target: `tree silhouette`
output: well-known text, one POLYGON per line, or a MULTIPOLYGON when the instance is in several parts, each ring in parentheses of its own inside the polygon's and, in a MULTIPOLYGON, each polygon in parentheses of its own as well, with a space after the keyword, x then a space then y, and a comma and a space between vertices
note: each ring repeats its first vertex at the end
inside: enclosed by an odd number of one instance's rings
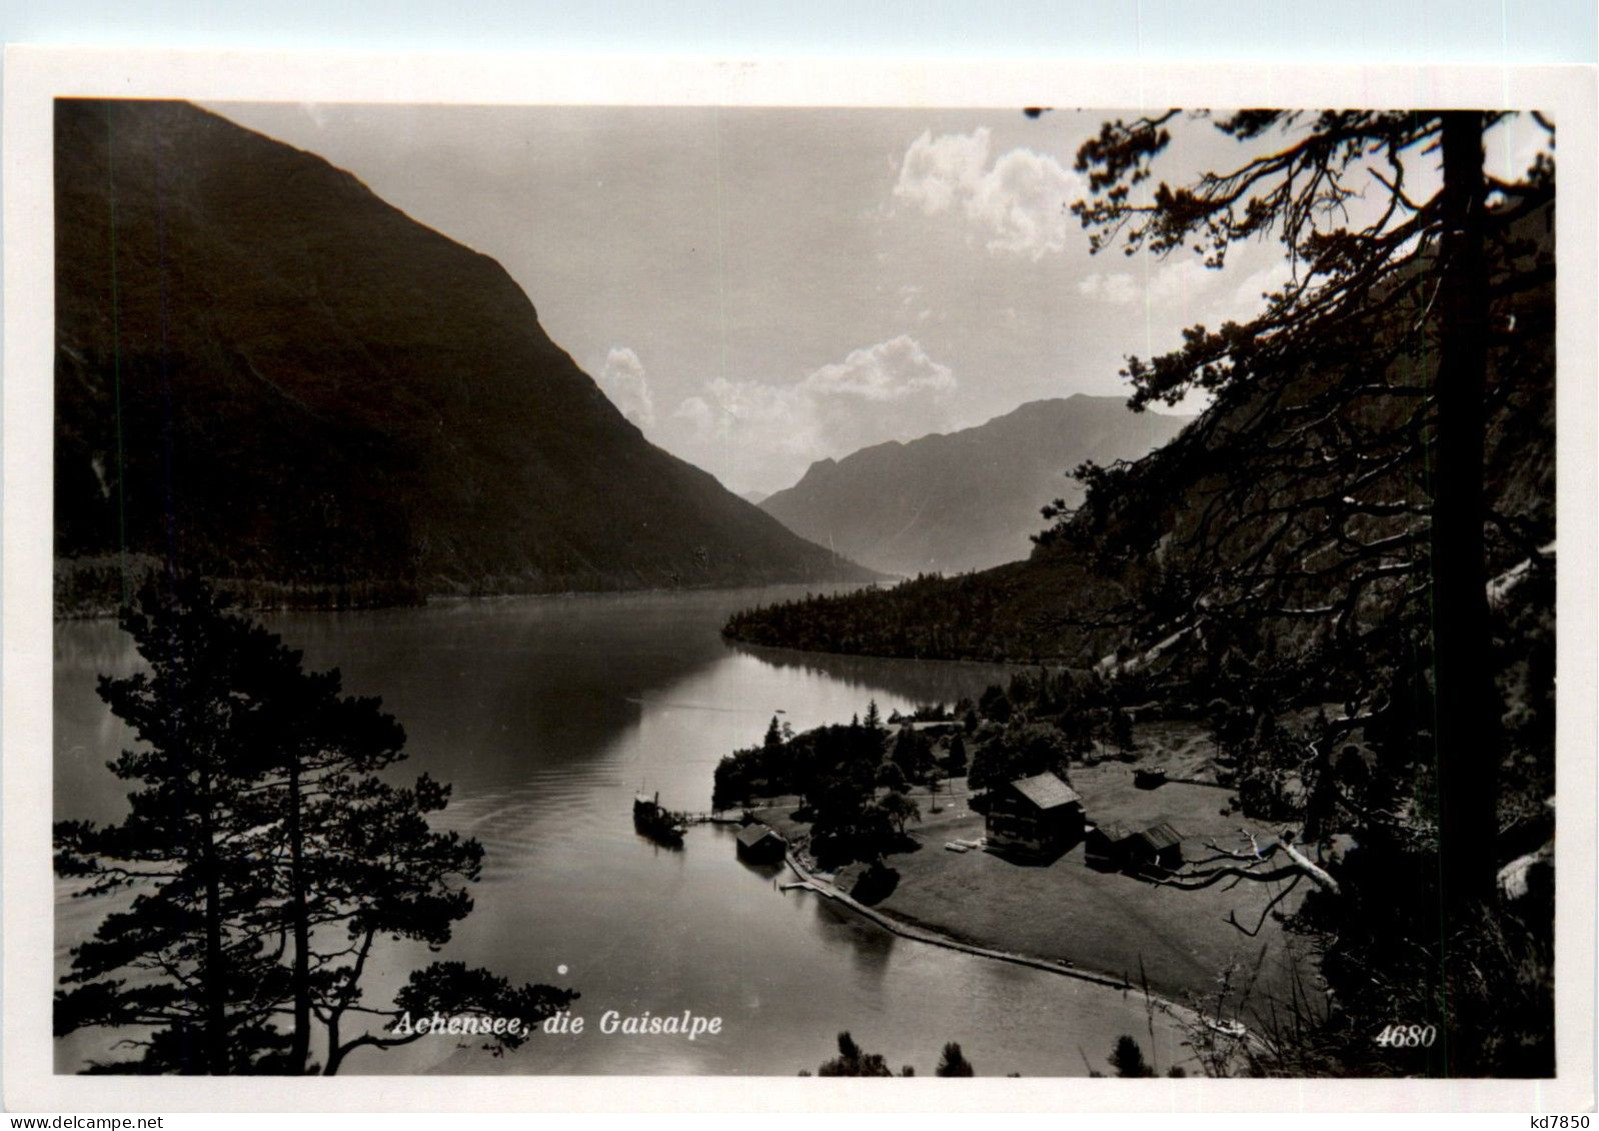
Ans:
POLYGON ((127 1045, 141 1051, 139 1061, 97 1064, 95 1069, 214 1074, 271 1070, 285 1045, 269 1021, 288 988, 288 977, 255 920, 258 907, 275 896, 272 874, 256 865, 266 851, 260 787, 270 759, 253 740, 265 702, 256 694, 272 641, 262 630, 224 614, 210 593, 186 585, 170 600, 153 599, 153 581, 140 604, 121 618, 149 668, 124 679, 100 678, 99 693, 142 743, 109 765, 120 779, 141 783, 128 797, 130 812, 120 825, 102 828, 83 822, 62 822, 56 829, 58 875, 88 880, 80 895, 90 897, 131 889, 131 905, 106 917, 93 938, 76 948, 56 1001, 54 1025, 58 1037, 87 1025, 135 1030, 127 1045))
POLYGON ((882 1055, 865 1053, 847 1030, 837 1035, 838 1056, 825 1062, 819 1067, 817 1075, 821 1077, 889 1077, 893 1075, 882 1055))
POLYGON ((880 712, 874 698, 869 701, 867 712, 862 724, 869 730, 876 731, 884 729, 880 712))
POLYGON ((949 744, 947 758, 947 769, 950 777, 961 777, 967 772, 968 764, 966 746, 963 736, 958 732, 953 735, 949 744))
POLYGON ((910 781, 920 781, 934 766, 934 757, 931 743, 924 733, 916 729, 912 724, 903 725, 895 737, 890 756, 893 762, 899 766, 910 781))
POLYGON ((328 1075, 357 1047, 393 1047, 424 1035, 389 1031, 406 1012, 519 1020, 521 1032, 489 1035, 496 1048, 515 1047, 545 1017, 576 995, 549 986, 514 986, 489 972, 439 961, 415 973, 387 1007, 363 1001, 361 981, 378 936, 421 940, 437 950, 473 905, 466 886, 478 878, 483 849, 476 842, 429 828, 428 816, 445 808, 449 790, 424 776, 405 789, 377 776, 403 757, 404 730, 375 700, 342 696, 338 672, 305 673, 300 654, 226 607, 200 583, 155 576, 122 619, 149 671, 100 682, 100 694, 141 741, 111 766, 118 776, 136 783, 128 819, 107 829, 76 821, 57 825, 57 871, 86 881, 84 896, 133 888, 131 907, 107 916, 92 939, 77 948, 54 1014, 58 1036, 88 1025, 135 1029, 139 1059, 95 1066, 101 1070, 223 1073, 308 1071, 314 1017, 325 1029, 328 1075), (352 1012, 364 1021, 359 1032, 340 1032, 352 1012))
MULTIPOLYGON (((1517 468, 1518 451, 1547 448, 1553 386, 1553 126, 1532 114, 1548 144, 1513 184, 1485 174, 1483 134, 1511 116, 1500 112, 1245 111, 1211 121, 1245 150, 1237 164, 1173 188, 1154 177, 1181 114, 1174 111, 1106 125, 1077 152, 1090 195, 1073 206, 1097 250, 1193 254, 1219 268, 1235 243, 1274 235, 1283 245, 1287 279, 1248 321, 1186 330, 1181 348, 1151 361, 1128 359, 1133 409, 1202 391, 1214 404, 1167 449, 1137 464, 1079 468, 1088 498, 1043 536, 1118 562, 1134 593, 1142 635, 1120 668, 1138 678, 1185 646, 1212 686, 1243 709, 1248 726, 1239 799, 1263 812, 1301 806, 1271 785, 1285 770, 1303 787, 1306 831, 1319 840, 1342 826, 1358 843, 1336 867, 1318 868, 1286 829, 1273 844, 1226 849, 1168 882, 1186 888, 1242 879, 1316 883, 1296 922, 1322 932, 1348 1050, 1356 1050, 1379 997, 1362 986, 1404 987, 1415 1013, 1448 1024, 1425 1070, 1459 1075, 1497 1066, 1488 1036, 1510 977, 1476 958, 1501 930, 1521 940, 1496 892, 1501 774, 1507 753, 1489 603, 1490 580, 1519 562, 1535 569, 1554 540, 1552 500, 1525 486, 1548 481, 1517 468), (1294 705, 1342 700, 1343 712, 1288 732, 1276 722, 1294 705), (1344 773, 1335 755, 1361 735, 1377 756, 1371 772, 1344 773)), ((1547 1051, 1548 1039, 1529 1011, 1510 1040, 1547 1051)), ((1528 923, 1526 969, 1539 970, 1538 940, 1549 928, 1528 923)))
POLYGON ((964 1056, 960 1045, 955 1042, 947 1042, 943 1048, 940 1060, 935 1070, 935 1075, 941 1077, 971 1077, 975 1075, 974 1067, 964 1056))
MULTIPOLYGON (((1285 248, 1290 278, 1249 322, 1187 329, 1182 348, 1151 361, 1128 359, 1134 409, 1203 390, 1217 402, 1156 475, 1200 472, 1205 505, 1178 534, 1191 569, 1163 580, 1172 629, 1246 638, 1326 629, 1326 645, 1342 657, 1424 650, 1434 681, 1437 839, 1448 846, 1441 890, 1452 922, 1467 921, 1494 893, 1495 782, 1503 750, 1485 587, 1489 578, 1484 473, 1490 368, 1502 379, 1540 364, 1536 343, 1553 311, 1528 293, 1549 281, 1548 241, 1531 238, 1553 196, 1553 161, 1544 153, 1518 184, 1496 182, 1484 173, 1483 134, 1507 115, 1474 111, 1245 111, 1211 121, 1253 155, 1182 187, 1148 186, 1180 113, 1109 122, 1078 151, 1077 170, 1088 175, 1090 195, 1073 206, 1097 252, 1120 242, 1128 253, 1192 251, 1217 268, 1235 243, 1275 234, 1285 248)), ((1102 503, 1120 491, 1128 507, 1160 488, 1125 469, 1084 469, 1083 478, 1102 503)), ((1366 686, 1365 705, 1341 725, 1348 734, 1385 692, 1366 686)), ((1518 541, 1533 542, 1553 532, 1518 530, 1518 541)))
POLYGON ((1154 1077, 1155 1071, 1148 1064, 1136 1039, 1129 1035, 1123 1035, 1117 1040, 1110 1057, 1110 1063, 1117 1077, 1124 1078, 1137 1078, 1154 1077))
POLYGON ((918 822, 922 819, 920 805, 902 792, 891 790, 877 801, 877 807, 887 818, 897 834, 903 839, 907 823, 913 820, 918 822))

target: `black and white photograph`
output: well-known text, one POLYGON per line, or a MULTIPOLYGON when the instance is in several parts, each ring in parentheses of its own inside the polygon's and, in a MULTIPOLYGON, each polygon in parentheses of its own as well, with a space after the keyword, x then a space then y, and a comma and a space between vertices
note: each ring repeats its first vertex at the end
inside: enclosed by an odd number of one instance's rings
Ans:
POLYGON ((1566 146, 1579 146, 1590 245, 1593 138, 1550 102, 1244 100, 1152 106, 1149 100, 751 102, 153 97, 66 90, 48 99, 47 483, 48 701, 33 820, 47 897, 49 1074, 108 1076, 524 1077, 1150 1078, 1175 1096, 1213 1080, 1591 1081, 1591 1055, 1559 1058, 1557 956, 1592 997, 1592 927, 1557 936, 1557 834, 1593 844, 1592 751, 1557 743, 1557 440, 1557 389, 1594 378, 1556 350, 1568 251, 1556 241, 1566 146), (1569 756, 1587 760, 1586 794, 1556 790, 1569 756))

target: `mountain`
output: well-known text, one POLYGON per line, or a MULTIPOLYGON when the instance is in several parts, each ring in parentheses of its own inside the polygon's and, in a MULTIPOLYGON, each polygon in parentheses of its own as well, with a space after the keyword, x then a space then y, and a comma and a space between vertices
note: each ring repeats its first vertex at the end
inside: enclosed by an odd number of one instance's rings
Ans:
POLYGON ((837 461, 828 458, 813 464, 795 486, 769 496, 760 505, 796 533, 875 569, 906 575, 976 571, 1028 556, 1031 536, 1042 529, 1041 507, 1060 497, 1073 506, 1082 499, 1082 488, 1067 474, 1086 459, 1105 465, 1119 459, 1138 459, 1172 438, 1193 418, 1127 411, 1123 398, 1080 396, 1035 401, 975 428, 868 447, 837 461))
MULTIPOLYGON (((1435 326, 1418 335, 1408 307, 1379 304, 1375 313, 1344 330, 1354 344, 1315 352, 1285 371, 1268 370, 1212 406, 1170 442, 1120 472, 1104 475, 1081 509, 1045 533, 1027 560, 957 577, 934 577, 744 610, 730 618, 723 634, 744 643, 866 655, 1097 665, 1114 653, 1120 669, 1179 682, 1245 661, 1266 668, 1316 658, 1334 646, 1360 652, 1353 633, 1425 618, 1431 588, 1428 532, 1433 447, 1427 385, 1438 346, 1435 326), (1279 589, 1294 586, 1281 614, 1239 616, 1214 594, 1237 575, 1252 584, 1268 577, 1279 589), (1359 508, 1369 511, 1334 553, 1279 560, 1261 555, 1303 544, 1359 508), (1367 562, 1367 578, 1396 577, 1388 589, 1379 579, 1350 599, 1351 576, 1367 562), (1348 610, 1351 637, 1335 627, 1348 610)), ((1552 623, 1555 522, 1555 287, 1552 207, 1516 216, 1494 248, 1491 276, 1500 335, 1488 359, 1483 493, 1491 517, 1485 529, 1488 586, 1507 654, 1552 623)), ((1419 291, 1433 265, 1424 258, 1401 281, 1419 291)), ((1342 672, 1353 679, 1364 669, 1344 652, 1342 672)), ((1540 669, 1521 658, 1522 674, 1540 669)))
POLYGON ((698 469, 652 446, 541 328, 533 304, 499 264, 412 220, 329 163, 183 103, 58 100, 55 115, 56 301, 56 543, 59 605, 90 606, 116 592, 122 564, 170 559, 268 601, 321 604, 410 599, 429 594, 627 588, 862 578, 870 574, 801 539, 698 469))
POLYGON ((755 490, 751 490, 740 493, 740 497, 754 505, 758 505, 765 501, 769 496, 766 492, 755 490))

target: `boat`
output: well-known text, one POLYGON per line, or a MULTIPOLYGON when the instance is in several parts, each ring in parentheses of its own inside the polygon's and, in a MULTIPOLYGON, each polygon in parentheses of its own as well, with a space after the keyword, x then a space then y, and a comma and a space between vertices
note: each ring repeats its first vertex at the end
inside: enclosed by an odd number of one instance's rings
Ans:
POLYGON ((1247 1035, 1247 1028, 1237 1020, 1202 1017, 1203 1025, 1219 1035, 1234 1039, 1241 1039, 1247 1035))
POLYGON ((635 796, 633 806, 633 817, 636 830, 656 842, 674 847, 682 845, 686 827, 679 816, 660 806, 658 791, 653 797, 641 794, 635 796))

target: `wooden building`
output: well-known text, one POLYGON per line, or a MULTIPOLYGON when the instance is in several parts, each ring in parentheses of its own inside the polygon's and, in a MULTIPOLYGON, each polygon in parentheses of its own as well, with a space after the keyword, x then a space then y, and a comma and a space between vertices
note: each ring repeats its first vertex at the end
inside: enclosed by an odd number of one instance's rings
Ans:
POLYGON ((1045 773, 1016 780, 992 792, 985 821, 988 846, 1007 854, 1045 858, 1052 858, 1069 849, 1083 836, 1085 823, 1081 796, 1055 773, 1045 773))
POLYGON ((1118 871, 1126 865, 1126 846, 1133 831, 1118 822, 1107 822, 1088 826, 1085 832, 1085 864, 1102 871, 1118 871))
POLYGON ((1132 834, 1125 842, 1124 854, 1125 864, 1136 871, 1157 873, 1175 871, 1181 868, 1183 863, 1181 836, 1169 823, 1161 822, 1132 834))
POLYGON ((782 861, 787 847, 786 840, 768 826, 756 822, 740 828, 736 835, 737 845, 736 850, 739 858, 752 863, 770 863, 782 861))

